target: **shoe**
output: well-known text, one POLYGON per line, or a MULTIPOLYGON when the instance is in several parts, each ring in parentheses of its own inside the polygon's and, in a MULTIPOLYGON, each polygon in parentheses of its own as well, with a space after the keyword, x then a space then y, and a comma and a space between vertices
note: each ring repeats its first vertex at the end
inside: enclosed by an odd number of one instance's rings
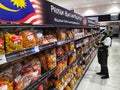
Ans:
POLYGON ((110 77, 108 76, 104 75, 106 76, 102 76, 101 79, 108 79, 110 77))
POLYGON ((101 72, 99 72, 95 74, 99 75, 103 75, 105 74, 101 72))

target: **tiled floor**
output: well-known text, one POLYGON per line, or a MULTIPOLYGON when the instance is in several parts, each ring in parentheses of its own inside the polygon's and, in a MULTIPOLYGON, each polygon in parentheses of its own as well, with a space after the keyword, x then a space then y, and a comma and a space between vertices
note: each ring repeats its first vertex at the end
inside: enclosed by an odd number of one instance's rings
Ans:
POLYGON ((96 72, 99 72, 100 68, 100 67, 97 61, 97 57, 95 57, 95 58, 87 72, 82 80, 79 85, 77 89, 78 90, 120 90, 120 38, 114 38, 113 41, 112 47, 109 48, 109 54, 108 61, 108 65, 110 77, 111 78, 103 80, 102 81, 101 76, 96 75, 96 72))

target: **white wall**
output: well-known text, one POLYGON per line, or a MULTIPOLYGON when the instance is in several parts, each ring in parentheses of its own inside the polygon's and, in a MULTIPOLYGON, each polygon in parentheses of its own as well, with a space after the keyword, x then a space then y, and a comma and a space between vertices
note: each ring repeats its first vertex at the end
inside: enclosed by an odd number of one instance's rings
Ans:
POLYGON ((80 14, 81 15, 86 16, 99 15, 107 14, 116 13, 120 13, 120 3, 116 4, 111 4, 98 6, 88 7, 75 9, 75 12, 80 14))

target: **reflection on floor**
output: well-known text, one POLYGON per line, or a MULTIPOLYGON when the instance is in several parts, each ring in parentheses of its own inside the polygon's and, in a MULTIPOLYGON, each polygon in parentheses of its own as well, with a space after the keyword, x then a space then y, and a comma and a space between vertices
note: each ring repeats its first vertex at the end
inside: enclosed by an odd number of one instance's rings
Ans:
POLYGON ((95 57, 95 58, 87 72, 82 80, 79 85, 77 89, 78 90, 120 90, 120 38, 116 38, 111 41, 113 41, 112 45, 109 49, 108 65, 110 77, 111 78, 103 80, 102 81, 101 76, 95 75, 97 74, 95 73, 100 71, 100 67, 97 61, 97 57, 95 57))

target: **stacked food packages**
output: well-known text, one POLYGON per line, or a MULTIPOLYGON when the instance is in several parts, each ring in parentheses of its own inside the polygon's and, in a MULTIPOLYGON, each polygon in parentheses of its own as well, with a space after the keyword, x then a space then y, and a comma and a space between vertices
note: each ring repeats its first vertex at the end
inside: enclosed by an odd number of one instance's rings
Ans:
POLYGON ((69 82, 68 86, 69 84, 70 88, 73 88, 75 85, 76 81, 77 81, 75 77, 69 82))
POLYGON ((19 35, 14 34, 6 32, 4 35, 5 37, 5 42, 6 52, 8 53, 19 50, 23 49, 23 38, 19 35))
POLYGON ((55 77, 59 75, 67 66, 67 58, 65 59, 57 65, 57 69, 54 74, 55 77))
MULTIPOLYGON (((50 80, 51 84, 52 85, 56 87, 57 89, 58 90, 63 90, 65 87, 65 83, 69 83, 70 81, 70 79, 71 81, 74 76, 74 74, 77 68, 76 69, 76 65, 74 66, 73 66, 64 73, 62 77, 57 80, 56 79, 52 79, 50 80)), ((58 65, 62 65, 63 62, 62 62, 58 65)), ((57 70, 59 70, 58 68, 57 70)), ((63 69, 62 71, 64 71, 63 69)), ((59 75, 58 74, 58 76, 59 76, 59 75)), ((72 89, 71 88, 71 90, 72 90, 72 89)))
POLYGON ((21 31, 20 34, 22 36, 23 40, 23 47, 25 48, 29 48, 37 45, 36 39, 35 38, 34 33, 28 30, 24 30, 26 31, 21 31))
POLYGON ((58 46, 60 47, 57 47, 56 53, 57 51, 57 57, 60 57, 64 55, 65 53, 65 52, 62 46, 58 46))
POLYGON ((69 65, 73 63, 76 59, 76 52, 73 52, 75 53, 71 53, 73 54, 69 56, 68 63, 69 65))
POLYGON ((83 70, 81 66, 78 66, 76 70, 76 73, 75 78, 78 79, 79 79, 83 72, 83 70))
POLYGON ((67 85, 64 89, 65 90, 73 90, 70 88, 71 87, 67 85))
MULTIPOLYGON (((5 30, 1 31, 0 32, 0 54, 9 53, 16 51, 21 50, 25 48, 27 48, 34 47, 34 46, 46 44, 54 42, 61 40, 72 39, 74 38, 74 30, 56 30, 56 32, 55 32, 48 30, 44 30, 46 31, 42 30, 36 29, 35 30, 32 28, 21 30, 21 28, 17 28, 19 29, 14 29, 10 31, 11 30, 6 29, 6 32, 5 30)), ((65 53, 69 51, 70 50, 72 50, 74 46, 72 42, 69 47, 71 48, 69 49, 67 44, 63 46, 65 51, 65 53)))
POLYGON ((48 50, 44 52, 39 54, 39 59, 41 62, 42 68, 46 71, 50 70, 56 67, 56 49, 54 48, 55 49, 48 50))
POLYGON ((9 66, 11 67, 5 69, 4 71, 0 73, 0 89, 3 90, 22 90, 29 85, 39 78, 41 75, 41 64, 39 60, 39 58, 33 57, 32 56, 30 57, 23 58, 24 61, 17 63, 16 62, 13 66, 9 66))
POLYGON ((57 57, 65 56, 63 55, 65 54, 73 50, 74 50, 74 43, 73 42, 71 43, 65 44, 61 46, 58 46, 57 49, 57 57))
POLYGON ((66 30, 62 29, 60 30, 56 30, 56 34, 57 38, 58 41, 62 40, 73 39, 74 37, 74 30, 66 30))

